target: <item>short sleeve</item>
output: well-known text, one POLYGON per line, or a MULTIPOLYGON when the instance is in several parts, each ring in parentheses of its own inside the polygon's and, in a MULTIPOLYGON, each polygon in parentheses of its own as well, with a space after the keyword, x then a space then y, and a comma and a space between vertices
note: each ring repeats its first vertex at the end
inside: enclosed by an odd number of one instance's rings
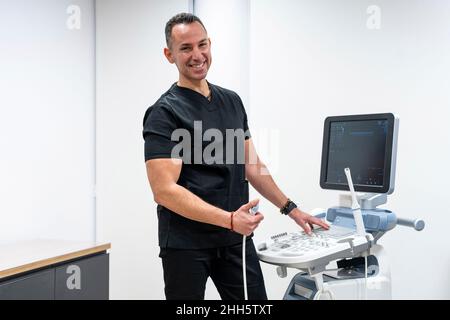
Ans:
POLYGON ((246 111, 242 101, 238 94, 236 94, 237 98, 242 110, 244 118, 243 123, 243 129, 245 133, 245 140, 247 140, 251 138, 251 135, 248 124, 248 119, 246 111))
POLYGON ((172 158, 172 151, 177 142, 171 140, 172 134, 177 127, 175 119, 169 108, 165 106, 155 105, 148 109, 144 117, 143 124, 143 136, 145 143, 144 147, 145 153, 145 161, 153 159, 164 158, 172 158))

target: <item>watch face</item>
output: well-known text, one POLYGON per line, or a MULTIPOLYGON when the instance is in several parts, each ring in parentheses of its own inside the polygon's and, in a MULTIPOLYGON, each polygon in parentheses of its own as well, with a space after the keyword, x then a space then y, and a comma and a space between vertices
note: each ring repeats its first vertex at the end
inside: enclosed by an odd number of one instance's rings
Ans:
POLYGON ((297 207, 295 203, 291 201, 289 201, 289 202, 285 207, 284 209, 283 207, 282 213, 286 215, 290 213, 293 209, 297 207))

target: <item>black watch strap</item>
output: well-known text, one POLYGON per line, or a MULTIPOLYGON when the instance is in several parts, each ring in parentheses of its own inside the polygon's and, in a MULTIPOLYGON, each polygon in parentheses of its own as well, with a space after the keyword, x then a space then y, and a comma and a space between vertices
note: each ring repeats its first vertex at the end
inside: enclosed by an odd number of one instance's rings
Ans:
POLYGON ((285 215, 288 215, 293 209, 297 208, 297 206, 294 202, 289 199, 288 199, 286 203, 280 210, 281 213, 285 215))

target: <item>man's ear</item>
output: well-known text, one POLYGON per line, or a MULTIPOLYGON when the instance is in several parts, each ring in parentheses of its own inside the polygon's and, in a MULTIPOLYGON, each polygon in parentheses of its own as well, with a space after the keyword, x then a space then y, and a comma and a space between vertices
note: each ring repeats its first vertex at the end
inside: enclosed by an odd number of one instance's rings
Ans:
POLYGON ((164 54, 168 61, 172 64, 174 63, 174 60, 170 49, 168 48, 164 48, 164 54))

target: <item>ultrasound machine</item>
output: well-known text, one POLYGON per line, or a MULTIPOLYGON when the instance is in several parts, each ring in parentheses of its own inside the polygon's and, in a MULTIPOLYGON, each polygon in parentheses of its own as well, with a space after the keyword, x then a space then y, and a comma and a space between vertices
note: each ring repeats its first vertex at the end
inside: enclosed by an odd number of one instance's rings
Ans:
POLYGON ((284 300, 335 299, 391 299, 391 280, 388 258, 384 249, 378 242, 383 235, 398 225, 411 227, 418 231, 422 230, 426 224, 420 219, 405 219, 397 217, 393 211, 376 207, 387 204, 387 196, 394 192, 398 129, 398 119, 392 113, 336 116, 325 118, 320 179, 320 184, 323 189, 351 191, 340 196, 340 205, 326 209, 314 209, 312 214, 325 220, 330 226, 329 230, 314 228, 310 236, 303 231, 279 233, 257 244, 257 252, 261 261, 277 266, 277 272, 280 277, 287 277, 287 268, 294 268, 300 270, 292 279, 284 295, 284 300))

